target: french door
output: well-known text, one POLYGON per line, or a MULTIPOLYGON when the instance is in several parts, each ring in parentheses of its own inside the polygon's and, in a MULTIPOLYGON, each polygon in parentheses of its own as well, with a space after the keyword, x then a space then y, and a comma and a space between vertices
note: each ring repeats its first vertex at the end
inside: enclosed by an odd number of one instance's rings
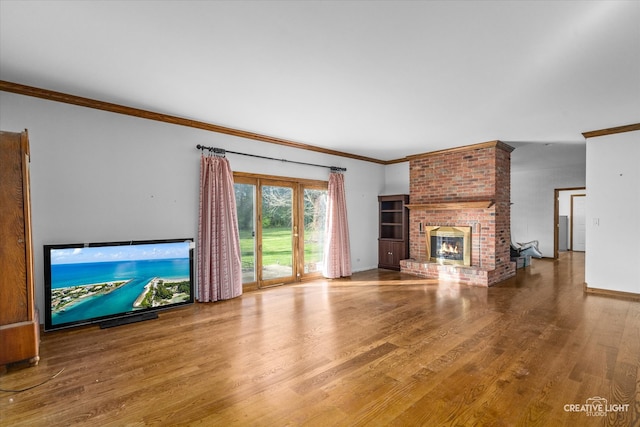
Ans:
POLYGON ((268 177, 239 173, 234 173, 234 178, 243 272, 243 286, 245 290, 270 286, 298 281, 308 277, 318 276, 322 270, 323 262, 325 214, 326 210, 327 182, 321 181, 299 180, 275 177, 268 177))

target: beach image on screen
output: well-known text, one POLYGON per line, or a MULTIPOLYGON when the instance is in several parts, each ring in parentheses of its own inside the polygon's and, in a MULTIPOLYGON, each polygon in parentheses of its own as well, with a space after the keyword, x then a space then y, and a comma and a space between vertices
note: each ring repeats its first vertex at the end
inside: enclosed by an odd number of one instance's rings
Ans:
POLYGON ((51 249, 51 316, 53 325, 78 322, 146 309, 157 308, 188 302, 191 298, 190 267, 190 241, 143 244, 51 249))

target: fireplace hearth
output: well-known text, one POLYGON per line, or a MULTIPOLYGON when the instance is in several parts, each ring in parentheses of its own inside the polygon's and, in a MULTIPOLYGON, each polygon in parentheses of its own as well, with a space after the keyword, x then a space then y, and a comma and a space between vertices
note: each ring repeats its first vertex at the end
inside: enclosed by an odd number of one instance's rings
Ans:
POLYGON ((471 266, 471 227, 465 226, 460 227, 438 226, 428 226, 426 229, 426 251, 428 261, 440 264, 447 264, 471 266))

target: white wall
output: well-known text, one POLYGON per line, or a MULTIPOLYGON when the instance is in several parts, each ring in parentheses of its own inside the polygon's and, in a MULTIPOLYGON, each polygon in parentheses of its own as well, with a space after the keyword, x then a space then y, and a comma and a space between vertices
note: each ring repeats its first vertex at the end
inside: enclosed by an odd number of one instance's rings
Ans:
POLYGON ((409 178, 410 174, 409 162, 405 162, 388 165, 385 167, 385 186, 382 194, 390 195, 401 194, 410 194, 409 178))
POLYGON ((539 143, 513 144, 517 147, 511 154, 511 202, 511 226, 512 240, 518 242, 539 241, 539 248, 544 257, 553 257, 554 241, 554 190, 558 188, 585 187, 585 148, 583 144, 555 144, 547 145, 539 143))
POLYGON ((640 258, 640 173, 638 167, 640 156, 640 131, 635 131, 587 139, 587 184, 588 194, 586 202, 586 233, 585 280, 589 288, 619 291, 640 294, 640 275, 637 270, 640 258))
MULTIPOLYGON (((46 244, 193 237, 197 237, 199 166, 200 153, 195 147, 199 144, 267 156, 348 168, 345 180, 348 207, 353 271, 359 271, 377 267, 377 196, 384 189, 384 166, 376 164, 255 141, 200 130, 43 100, 0 91, 0 130, 18 132, 28 128, 30 138, 32 219, 37 304, 42 313, 44 299, 42 246, 46 244)), ((328 180, 328 169, 293 164, 228 154, 232 170, 289 177, 328 180)))

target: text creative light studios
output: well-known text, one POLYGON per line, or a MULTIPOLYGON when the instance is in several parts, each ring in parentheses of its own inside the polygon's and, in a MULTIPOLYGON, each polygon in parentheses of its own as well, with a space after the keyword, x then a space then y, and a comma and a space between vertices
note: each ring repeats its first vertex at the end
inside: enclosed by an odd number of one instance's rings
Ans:
POLYGON ((608 404, 607 399, 596 396, 586 400, 586 403, 582 404, 564 404, 564 412, 582 412, 589 416, 606 416, 610 412, 624 412, 628 411, 630 404, 608 404))

